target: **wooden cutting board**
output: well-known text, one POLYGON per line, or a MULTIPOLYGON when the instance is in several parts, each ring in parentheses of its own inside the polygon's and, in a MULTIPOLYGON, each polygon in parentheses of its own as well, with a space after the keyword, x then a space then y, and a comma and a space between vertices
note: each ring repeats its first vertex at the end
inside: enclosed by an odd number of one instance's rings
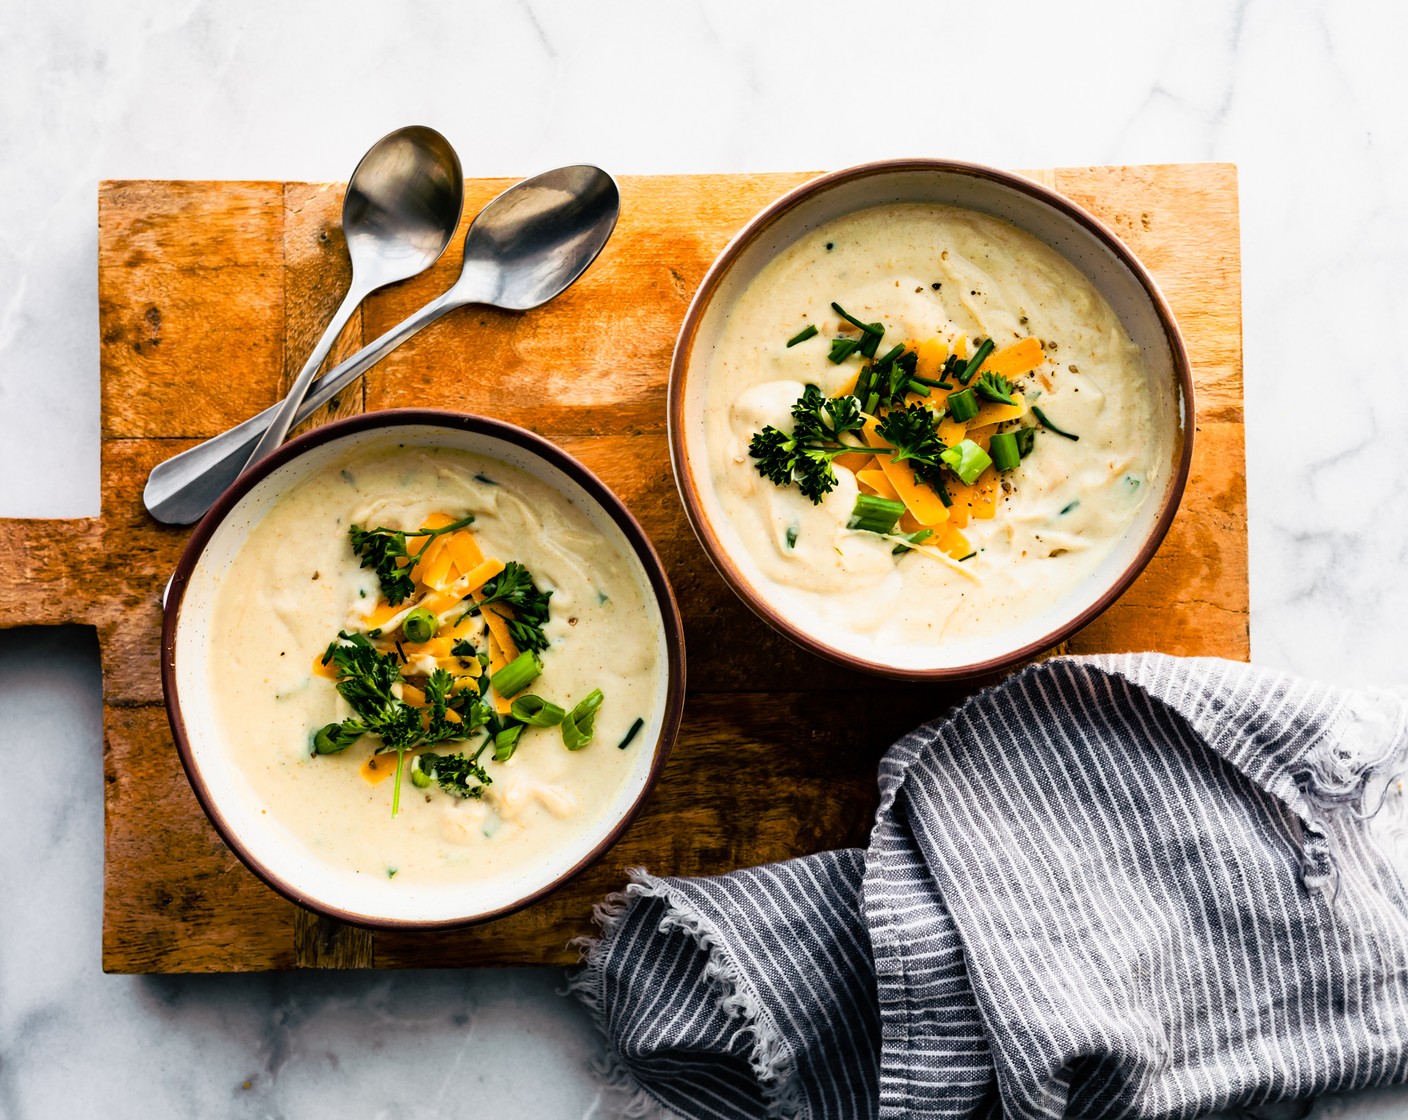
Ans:
MULTIPOLYGON (((195 972, 338 966, 385 967, 563 963, 575 958, 567 941, 590 930, 589 909, 639 864, 661 874, 703 875, 865 841, 875 802, 875 762, 892 739, 962 697, 960 690, 886 684, 824 664, 771 633, 726 589, 689 530, 674 486, 666 446, 665 384, 673 340, 689 299, 714 256, 754 212, 808 174, 624 178, 622 219, 611 244, 579 283, 548 307, 522 315, 463 309, 412 339, 327 409, 330 416, 415 404, 460 409, 514 421, 558 442, 602 477, 637 515, 661 552, 685 616, 690 686, 681 741, 640 819, 600 864, 531 909, 482 927, 424 935, 368 933, 315 918, 267 889, 222 845, 192 796, 170 738, 158 677, 160 597, 188 531, 160 526, 145 515, 139 495, 152 465, 273 403, 301 364, 349 281, 337 185, 268 182, 105 182, 99 189, 99 277, 102 386, 102 515, 95 520, 0 521, 0 626, 81 623, 98 628, 105 682, 106 845, 103 968, 117 972, 195 972)), ((1073 652, 1156 650, 1246 659, 1249 648, 1241 361, 1240 261, 1235 167, 1227 164, 1062 169, 1035 174, 1107 221, 1148 265, 1166 292, 1185 333, 1197 381, 1196 458, 1180 514, 1156 559, 1122 600, 1069 643, 1073 652)), ((459 268, 455 249, 431 273, 369 299, 333 353, 340 360, 448 286, 459 268)), ((505 179, 467 183, 467 216, 510 183, 505 179)))

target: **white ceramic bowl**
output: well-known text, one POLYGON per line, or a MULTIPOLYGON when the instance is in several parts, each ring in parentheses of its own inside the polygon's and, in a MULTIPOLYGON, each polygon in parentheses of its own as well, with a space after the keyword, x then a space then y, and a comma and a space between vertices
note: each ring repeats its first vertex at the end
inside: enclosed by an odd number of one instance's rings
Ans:
POLYGON ((423 410, 372 413, 316 429, 287 444, 225 493, 197 528, 178 565, 165 608, 162 673, 167 710, 180 755, 198 799, 222 838, 247 866, 274 889, 295 902, 346 922, 378 928, 425 929, 464 925, 502 915, 545 894, 602 855, 630 823, 662 769, 679 727, 684 693, 684 653, 679 614, 660 561, 637 522, 615 496, 580 463, 541 438, 512 425, 464 414, 423 410), (211 652, 208 638, 215 596, 225 569, 261 517, 295 484, 354 451, 374 452, 392 445, 451 447, 496 459, 524 471, 564 494, 588 514, 602 533, 614 536, 637 566, 637 580, 658 609, 664 672, 659 702, 639 736, 635 764, 608 806, 571 846, 530 867, 489 880, 415 886, 328 867, 265 813, 226 747, 208 686, 211 652))
POLYGON ((871 163, 823 176, 789 192, 755 217, 724 250, 705 277, 687 313, 674 351, 669 388, 670 446, 676 477, 687 514, 706 552, 732 588, 766 622, 803 647, 846 666, 899 679, 930 680, 962 678, 1001 670, 1058 644, 1103 611, 1130 585, 1157 549, 1173 519, 1189 470, 1192 453, 1193 386, 1187 355, 1171 311, 1148 272, 1108 228, 1070 200, 1024 177, 976 165, 949 161, 914 159, 871 163), (1106 299, 1143 355, 1154 422, 1168 451, 1154 487, 1125 534, 1095 573, 1077 588, 1014 626, 952 647, 895 649, 890 661, 872 661, 836 647, 778 610, 768 599, 765 582, 708 482, 703 376, 734 303, 768 263, 807 232, 847 214, 885 204, 910 202, 948 204, 997 217, 1032 235, 1072 263, 1106 299))

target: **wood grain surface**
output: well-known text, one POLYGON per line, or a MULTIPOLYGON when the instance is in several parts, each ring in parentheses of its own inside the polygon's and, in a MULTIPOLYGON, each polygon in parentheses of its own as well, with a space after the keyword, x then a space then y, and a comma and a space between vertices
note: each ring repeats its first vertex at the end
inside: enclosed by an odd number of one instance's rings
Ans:
MULTIPOLYGON (((875 762, 893 738, 963 698, 960 689, 884 684, 821 662, 770 632, 727 590, 690 533, 675 489, 666 448, 665 385, 673 340, 691 295, 716 254, 753 213, 807 174, 624 178, 621 225, 600 259, 561 299, 526 315, 465 308, 413 338, 309 423, 370 409, 426 404, 499 416, 557 441, 605 480, 638 517, 660 550, 684 613, 691 682, 680 743, 641 818, 599 864, 531 909, 478 928, 422 935, 366 933, 304 913, 263 886, 223 846, 192 796, 170 738, 158 678, 161 591, 189 532, 156 524, 141 507, 140 492, 153 464, 273 403, 296 371, 343 293, 350 272, 339 232, 340 186, 273 182, 104 182, 99 191, 99 279, 102 385, 102 516, 89 521, 0 521, 0 627, 81 622, 98 628, 105 681, 106 846, 103 968, 119 972, 204 972, 306 967, 399 967, 569 962, 568 940, 589 930, 590 904, 622 884, 628 866, 693 876, 864 842, 875 803, 875 762)), ((1072 652, 1151 649, 1246 659, 1249 643, 1241 368, 1240 261, 1235 168, 1227 164, 1064 169, 1033 174, 1101 216, 1150 267, 1174 307, 1193 359, 1197 389, 1196 456, 1184 503, 1163 548, 1126 596, 1070 642, 1072 652)), ((372 297, 338 342, 336 361, 447 287, 459 269, 454 249, 428 274, 372 297)), ((470 180, 465 211, 470 216, 509 181, 470 180)))

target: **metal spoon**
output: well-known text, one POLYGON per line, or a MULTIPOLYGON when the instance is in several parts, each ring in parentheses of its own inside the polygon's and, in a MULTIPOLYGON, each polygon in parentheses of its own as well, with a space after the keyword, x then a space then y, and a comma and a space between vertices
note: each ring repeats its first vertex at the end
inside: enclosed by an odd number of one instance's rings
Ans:
POLYGON ((463 177, 459 159, 446 139, 429 127, 411 126, 393 131, 374 144, 357 165, 347 185, 342 210, 342 227, 351 259, 351 283, 343 301, 244 466, 246 470, 284 442, 311 383, 338 334, 361 302, 375 290, 426 271, 443 253, 456 232, 463 207, 463 177))
MULTIPOLYGON (((472 224, 465 240, 463 270, 457 282, 445 293, 314 382, 297 413, 296 423, 305 419, 402 342, 449 311, 472 303, 525 311, 548 301, 572 284, 599 254, 615 228, 621 199, 615 181, 603 170, 586 164, 555 169, 516 184, 487 204, 472 224)), ((273 405, 259 415, 158 465, 150 474, 143 499, 152 516, 167 524, 188 524, 199 519, 224 489, 238 476, 251 450, 279 407, 273 405)))

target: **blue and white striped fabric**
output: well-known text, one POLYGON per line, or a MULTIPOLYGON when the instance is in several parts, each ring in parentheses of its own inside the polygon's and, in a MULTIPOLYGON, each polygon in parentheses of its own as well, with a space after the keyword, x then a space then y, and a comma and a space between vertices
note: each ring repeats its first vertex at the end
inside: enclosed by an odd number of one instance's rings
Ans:
POLYGON ((880 767, 881 805, 868 850, 830 853, 708 879, 668 879, 637 872, 629 888, 599 908, 603 931, 572 984, 607 1034, 615 1083, 629 1094, 624 1113, 732 1120, 753 1117, 1179 1117, 1408 1079, 1408 803, 1400 776, 1408 766, 1408 704, 1395 694, 1330 688, 1232 663, 1135 655, 1053 661, 1027 670, 893 745, 880 767))

